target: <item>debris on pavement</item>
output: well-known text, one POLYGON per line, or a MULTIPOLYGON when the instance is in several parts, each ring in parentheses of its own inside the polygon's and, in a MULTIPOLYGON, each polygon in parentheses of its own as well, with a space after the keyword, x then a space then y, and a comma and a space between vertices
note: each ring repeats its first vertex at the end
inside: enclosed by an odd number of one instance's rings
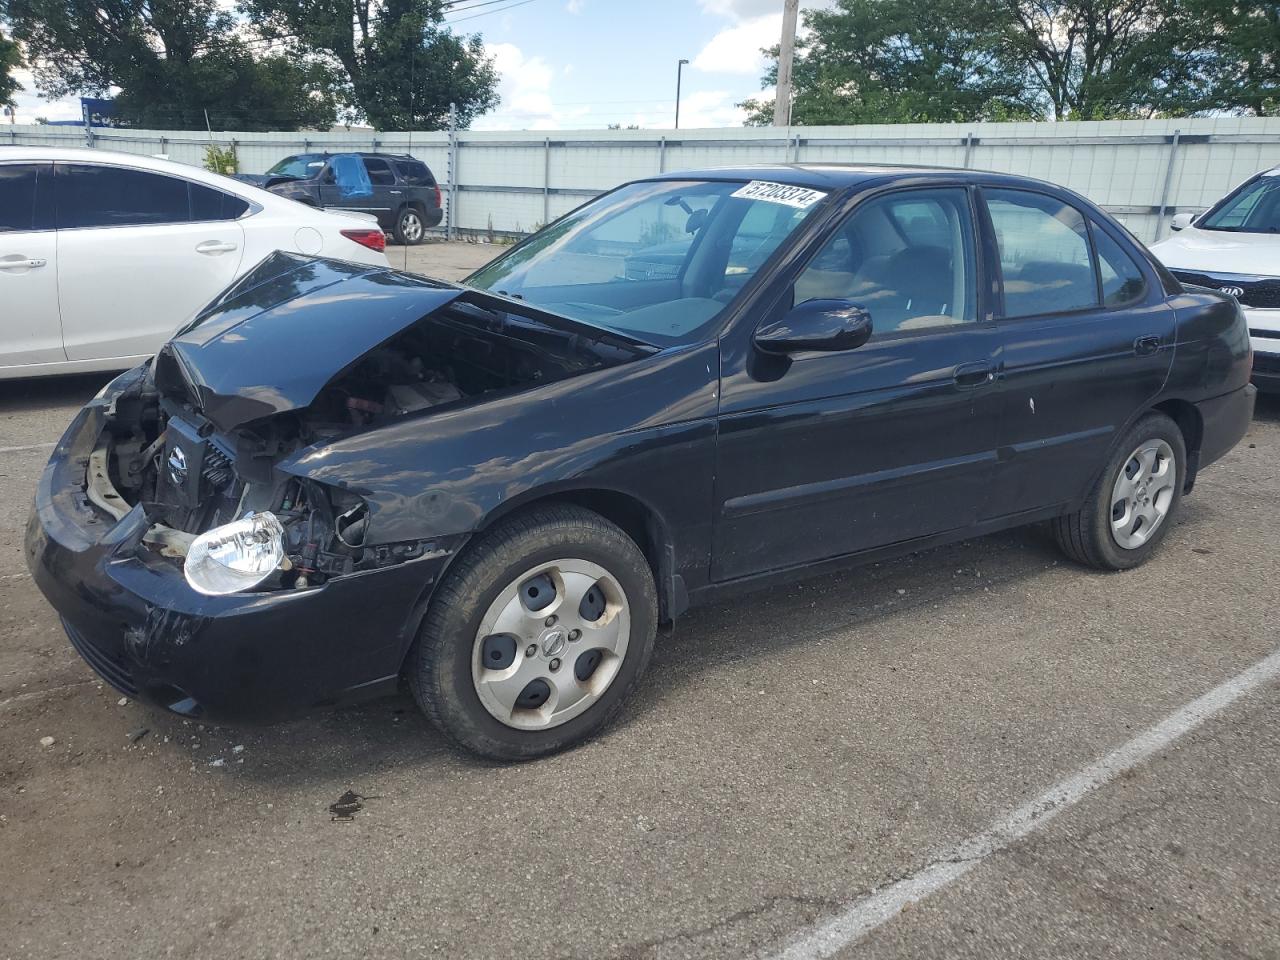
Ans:
POLYGON ((351 790, 346 790, 329 808, 332 815, 331 820, 335 822, 351 822, 354 818, 354 814, 363 808, 363 801, 374 798, 358 794, 351 790))

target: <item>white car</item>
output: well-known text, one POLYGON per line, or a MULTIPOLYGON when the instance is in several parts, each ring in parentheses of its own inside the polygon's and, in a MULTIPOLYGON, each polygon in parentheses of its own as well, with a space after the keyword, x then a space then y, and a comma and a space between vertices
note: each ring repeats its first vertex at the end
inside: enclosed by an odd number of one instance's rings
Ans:
POLYGON ((1150 250, 1183 282, 1217 289, 1236 296, 1247 319, 1254 356, 1254 381, 1261 390, 1280 391, 1280 167, 1257 174, 1201 215, 1178 214, 1170 224, 1176 235, 1153 245, 1150 250))
POLYGON ((373 217, 359 213, 316 210, 230 178, 166 160, 86 149, 0 147, 0 379, 127 368, 153 354, 172 332, 239 277, 277 249, 386 267, 385 237, 373 217))

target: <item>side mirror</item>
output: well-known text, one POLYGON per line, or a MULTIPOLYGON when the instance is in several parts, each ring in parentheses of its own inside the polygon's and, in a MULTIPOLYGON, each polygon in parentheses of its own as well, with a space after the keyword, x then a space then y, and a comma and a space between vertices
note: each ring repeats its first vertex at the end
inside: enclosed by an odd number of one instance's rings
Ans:
POLYGON ((758 348, 766 353, 780 355, 810 351, 836 352, 855 349, 868 341, 873 329, 871 315, 865 307, 846 300, 830 299, 811 299, 796 305, 784 317, 760 327, 754 338, 758 348))
POLYGON ((1170 229, 1173 231, 1180 231, 1187 227, 1191 226, 1195 218, 1195 214, 1191 213, 1178 213, 1170 220, 1170 229))

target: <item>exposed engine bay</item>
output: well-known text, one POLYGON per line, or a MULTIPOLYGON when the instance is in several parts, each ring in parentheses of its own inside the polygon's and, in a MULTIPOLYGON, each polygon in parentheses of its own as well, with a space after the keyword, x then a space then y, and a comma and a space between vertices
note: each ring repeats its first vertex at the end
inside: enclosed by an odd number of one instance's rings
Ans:
POLYGON ((647 352, 604 332, 598 337, 541 321, 535 311, 501 309, 461 297, 418 320, 340 369, 306 405, 221 429, 202 411, 195 378, 163 351, 112 403, 103 435, 87 469, 87 496, 96 505, 119 518, 141 503, 151 527, 143 542, 163 557, 180 563, 197 536, 247 516, 269 512, 283 528, 283 555, 277 571, 259 589, 304 588, 344 574, 400 563, 422 555, 432 547, 428 541, 367 543, 368 507, 358 494, 291 475, 276 468, 283 459, 306 447, 401 419, 502 395, 635 359, 647 352))

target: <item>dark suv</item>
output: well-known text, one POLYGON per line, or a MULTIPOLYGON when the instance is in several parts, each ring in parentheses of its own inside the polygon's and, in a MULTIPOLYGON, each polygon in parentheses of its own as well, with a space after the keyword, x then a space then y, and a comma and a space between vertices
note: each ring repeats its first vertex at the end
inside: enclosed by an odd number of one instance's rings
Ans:
POLYGON ((423 242, 427 229, 438 225, 443 218, 440 188, 427 164, 410 156, 372 153, 320 154, 289 155, 262 174, 243 174, 237 178, 263 187, 279 195, 314 206, 352 210, 374 214, 380 226, 400 243, 412 245, 423 242))

